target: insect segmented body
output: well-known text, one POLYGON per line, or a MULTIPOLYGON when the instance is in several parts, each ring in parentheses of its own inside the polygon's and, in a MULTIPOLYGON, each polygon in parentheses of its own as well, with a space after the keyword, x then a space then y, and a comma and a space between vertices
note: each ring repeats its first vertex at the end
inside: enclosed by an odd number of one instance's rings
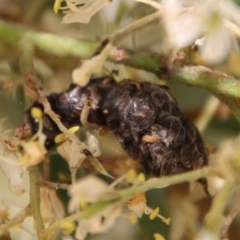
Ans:
MULTIPOLYGON (((87 118, 88 122, 100 127, 106 127, 114 132, 123 147, 129 154, 134 159, 138 160, 148 172, 157 176, 163 175, 167 175, 199 168, 206 165, 208 160, 205 145, 199 132, 191 120, 182 113, 175 99, 170 93, 167 87, 148 82, 135 82, 128 79, 118 83, 111 77, 103 77, 99 78, 91 79, 87 86, 83 87, 75 85, 71 85, 69 89, 61 93, 57 94, 53 93, 48 96, 48 100, 54 112, 59 115, 62 123, 68 128, 75 125, 81 125, 81 114, 87 101, 94 103, 95 107, 90 109, 87 118)), ((55 136, 61 132, 58 128, 56 124, 49 116, 45 115, 43 132, 47 135, 46 147, 49 148, 53 145, 55 136)), ((30 109, 27 112, 27 122, 32 128, 33 134, 37 129, 37 123, 31 118, 30 109)), ((208 193, 207 188, 207 183, 205 179, 198 180, 203 184, 206 193, 208 193)), ((43 108, 39 102, 35 102, 32 107, 37 106, 43 108)))
POLYGON ((131 81, 126 81, 112 88, 105 97, 105 100, 101 107, 105 115, 106 124, 115 134, 123 147, 134 159, 138 159, 145 169, 155 175, 167 175, 186 170, 195 169, 207 164, 207 156, 203 141, 197 129, 189 118, 183 115, 175 100, 166 87, 157 85, 149 82, 142 82, 138 83, 131 81))

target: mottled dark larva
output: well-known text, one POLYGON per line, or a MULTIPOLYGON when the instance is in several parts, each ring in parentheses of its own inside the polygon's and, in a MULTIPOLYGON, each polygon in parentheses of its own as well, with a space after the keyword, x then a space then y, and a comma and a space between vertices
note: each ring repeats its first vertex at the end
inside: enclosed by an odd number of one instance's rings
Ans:
MULTIPOLYGON (((91 79, 88 85, 84 87, 75 85, 71 85, 69 89, 59 94, 54 93, 48 96, 48 100, 54 112, 59 115, 62 122, 67 128, 76 125, 81 125, 80 116, 85 103, 87 101, 93 102, 97 108, 91 109, 88 116, 88 122, 96 125, 100 127, 103 126, 113 131, 122 146, 132 158, 138 160, 147 171, 155 176, 166 175, 187 171, 203 167, 208 163, 207 152, 202 138, 199 132, 191 120, 182 113, 175 99, 170 93, 167 87, 148 82, 136 82, 129 80, 125 80, 117 84, 113 78, 108 76, 106 77, 91 79)), ((54 122, 48 116, 44 116, 44 132, 47 136, 46 147, 49 148, 54 144, 54 137, 61 132, 54 122)), ((27 112, 27 118, 26 122, 31 125, 33 134, 37 129, 37 123, 31 118, 30 109, 27 112)), ((206 193, 208 194, 206 179, 200 179, 206 193)), ((36 102, 32 105, 43 108, 40 103, 36 102)))

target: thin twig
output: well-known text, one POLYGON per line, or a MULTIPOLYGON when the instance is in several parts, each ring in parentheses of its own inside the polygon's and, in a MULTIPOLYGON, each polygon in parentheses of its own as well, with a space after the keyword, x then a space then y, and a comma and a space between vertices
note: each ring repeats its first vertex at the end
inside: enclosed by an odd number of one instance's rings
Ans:
POLYGON ((203 132, 206 128, 211 120, 216 111, 220 105, 220 101, 215 97, 214 96, 210 96, 204 104, 204 105, 202 108, 200 116, 196 119, 195 123, 200 132, 203 132))
POLYGON ((30 188, 29 192, 30 198, 30 203, 32 214, 34 220, 35 226, 39 240, 43 240, 43 238, 41 238, 40 233, 44 228, 43 221, 41 214, 40 207, 40 188, 41 176, 38 165, 34 165, 36 166, 29 167, 29 176, 30 188))
POLYGON ((159 9, 157 10, 162 10, 162 6, 157 2, 150 0, 134 0, 138 2, 144 3, 153 7, 154 8, 159 9))
POLYGON ((235 193, 235 199, 236 201, 229 214, 224 220, 223 224, 221 228, 221 239, 227 239, 228 231, 229 228, 231 224, 235 218, 236 216, 240 211, 240 201, 239 197, 240 197, 239 191, 236 195, 235 193))
POLYGON ((206 220, 205 218, 207 228, 217 236, 220 237, 220 231, 221 225, 223 218, 223 213, 228 203, 228 202, 236 188, 236 183, 235 179, 231 176, 229 176, 226 180, 222 189, 218 192, 213 201, 210 210, 206 216, 206 220))
POLYGON ((116 42, 122 37, 128 33, 149 23, 157 19, 161 16, 161 11, 158 11, 156 12, 138 20, 114 32, 110 37, 113 41, 114 42, 116 42))
POLYGON ((31 208, 29 204, 22 212, 17 215, 12 219, 7 222, 7 223, 0 225, 0 236, 10 228, 14 227, 16 225, 23 223, 23 222, 27 217, 31 215, 31 208))
POLYGON ((58 183, 46 181, 43 181, 42 184, 52 188, 59 189, 68 189, 70 185, 62 183, 58 183))
MULTIPOLYGON (((40 204, 40 186, 39 182, 41 182, 41 174, 39 169, 39 165, 35 165, 28 168, 29 174, 29 179, 30 187, 29 191, 30 203, 31 212, 34 220, 34 223, 39 240, 44 240, 40 237, 40 233, 44 227, 43 220, 41 215, 40 204)), ((22 51, 20 58, 20 66, 21 70, 24 75, 28 72, 34 71, 33 63, 33 59, 34 51, 33 45, 29 38, 29 34, 22 39, 29 40, 27 45, 21 41, 20 48, 22 51)))

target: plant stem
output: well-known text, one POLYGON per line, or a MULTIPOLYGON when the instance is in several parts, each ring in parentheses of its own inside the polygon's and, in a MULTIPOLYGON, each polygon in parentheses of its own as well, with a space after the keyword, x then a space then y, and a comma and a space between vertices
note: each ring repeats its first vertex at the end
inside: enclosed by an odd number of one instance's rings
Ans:
POLYGON ((204 132, 204 131, 208 125, 214 115, 216 111, 219 107, 220 105, 220 101, 214 96, 210 96, 206 101, 203 106, 201 112, 200 116, 195 120, 195 124, 200 132, 204 132))
POLYGON ((29 30, 10 24, 0 20, 0 40, 5 43, 12 45, 17 45, 25 35, 27 32, 31 38, 34 45, 42 51, 55 55, 64 57, 69 56, 80 58, 89 58, 94 52, 97 48, 98 44, 85 41, 81 41, 69 38, 62 37, 51 34, 29 30))
MULTIPOLYGON (((183 64, 184 61, 178 66, 170 70, 168 68, 168 56, 160 56, 156 54, 151 54, 144 52, 134 52, 129 50, 125 50, 127 57, 120 60, 111 55, 109 59, 116 63, 121 63, 132 67, 149 71, 154 73, 163 78, 177 79, 188 84, 206 89, 215 95, 230 107, 239 122, 240 122, 240 81, 223 73, 201 66, 187 66, 183 64)), ((81 41, 69 38, 60 37, 52 34, 48 34, 24 29, 10 24, 0 20, 0 40, 8 45, 17 45, 24 37, 27 33, 34 45, 35 46, 44 53, 64 57, 87 58, 91 57, 98 47, 98 44, 85 41, 81 41)), ((122 30, 120 29, 116 34, 116 36, 120 36, 122 30)), ((127 33, 129 29, 125 28, 127 33)))
POLYGON ((141 192, 145 192, 152 189, 157 188, 163 188, 167 186, 188 181, 214 175, 216 174, 214 169, 212 168, 206 167, 208 168, 204 168, 192 171, 174 175, 170 176, 165 176, 158 178, 152 178, 147 181, 141 185, 132 187, 122 191, 119 193, 124 201, 126 201, 133 195, 141 192))
POLYGON ((41 181, 41 176, 38 165, 36 165, 29 167, 29 168, 30 188, 29 192, 30 196, 30 204, 34 221, 37 234, 40 240, 44 240, 42 239, 40 234, 41 232, 44 228, 43 222, 40 209, 40 188, 39 184, 41 181))
POLYGON ((220 237, 220 230, 222 223, 223 217, 223 213, 228 203, 228 202, 236 188, 236 182, 234 178, 233 177, 229 177, 225 182, 225 183, 223 187, 217 194, 212 203, 211 208, 206 217, 206 225, 209 230, 213 232, 216 236, 220 237))
POLYGON ((176 68, 170 76, 170 78, 178 79, 188 84, 203 88, 207 90, 208 90, 214 94, 221 94, 225 96, 233 97, 238 98, 240 97, 240 82, 232 77, 224 73, 220 72, 216 70, 212 70, 203 66, 181 66, 183 67, 176 68))
POLYGON ((234 198, 235 202, 228 216, 226 217, 225 218, 223 224, 221 228, 221 239, 227 239, 228 233, 229 228, 236 216, 239 213, 240 209, 240 200, 239 195, 240 195, 239 191, 235 194, 234 198))
MULTIPOLYGON (((137 68, 147 70, 165 78, 169 78, 178 79, 188 84, 204 88, 215 94, 219 94, 230 97, 240 98, 240 85, 239 80, 237 80, 232 77, 220 72, 201 66, 191 66, 181 65, 169 71, 167 69, 167 62, 168 56, 160 56, 156 54, 151 54, 144 52, 137 53, 129 50, 125 50, 128 57, 120 60, 115 59, 112 55, 109 60, 137 68)), ((79 58, 89 58, 96 50, 99 44, 67 38, 45 33, 28 30, 12 25, 3 21, 0 21, 0 39, 1 41, 11 45, 17 45, 27 32, 31 39, 32 43, 40 50, 49 54, 65 57, 69 56, 79 58)))
POLYGON ((159 188, 163 188, 169 185, 184 182, 195 179, 197 179, 208 176, 215 175, 215 170, 211 168, 202 168, 194 171, 178 174, 171 176, 166 176, 158 178, 152 178, 140 185, 132 187, 122 191, 118 192, 119 196, 118 198, 115 198, 108 201, 101 201, 94 204, 90 207, 84 211, 77 213, 58 221, 54 222, 51 226, 46 229, 42 231, 41 238, 45 239, 51 235, 54 231, 60 227, 63 222, 68 221, 72 221, 79 220, 83 218, 87 218, 92 216, 98 212, 102 210, 115 203, 117 204, 119 203, 125 202, 131 198, 134 195, 141 192, 145 192, 152 189, 159 188))

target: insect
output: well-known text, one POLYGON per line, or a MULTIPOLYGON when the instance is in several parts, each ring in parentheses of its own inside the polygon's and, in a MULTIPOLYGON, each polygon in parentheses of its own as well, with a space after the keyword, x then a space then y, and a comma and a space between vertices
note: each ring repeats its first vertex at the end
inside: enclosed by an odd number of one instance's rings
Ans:
MULTIPOLYGON (((87 121, 99 127, 106 127, 113 131, 122 146, 132 158, 138 160, 147 172, 156 176, 168 175, 200 168, 208 164, 207 151, 202 138, 199 132, 191 120, 182 113, 175 99, 170 93, 167 87, 148 82, 135 82, 131 80, 125 80, 118 83, 110 76, 96 78, 92 78, 86 87, 82 87, 72 84, 68 90, 57 94, 55 93, 50 94, 47 98, 54 112, 60 116, 60 121, 68 128, 77 125, 82 125, 80 117, 86 103, 86 101, 94 103, 95 108, 91 108, 88 113, 87 121)), ((44 115, 43 123, 43 131, 47 138, 45 144, 48 150, 54 145, 54 138, 61 132, 54 121, 48 115, 44 115)), ((26 119, 25 124, 30 125, 32 134, 37 131, 38 125, 31 116, 30 112, 32 107, 44 108, 37 100, 26 112, 26 119)), ((209 195, 206 178, 203 178, 198 181, 203 185, 205 192, 209 195)))

